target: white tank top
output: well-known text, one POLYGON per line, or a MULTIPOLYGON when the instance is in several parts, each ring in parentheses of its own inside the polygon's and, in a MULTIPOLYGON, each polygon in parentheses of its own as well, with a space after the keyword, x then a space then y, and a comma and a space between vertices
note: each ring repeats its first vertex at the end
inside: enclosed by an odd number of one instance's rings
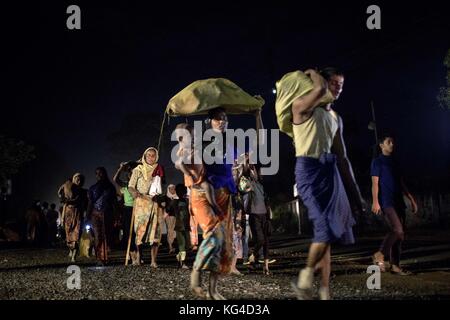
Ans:
POLYGON ((322 153, 330 153, 334 138, 339 126, 338 114, 332 110, 328 111, 318 106, 313 112, 311 118, 301 124, 293 124, 294 143, 297 158, 301 156, 306 157, 319 158, 322 153))

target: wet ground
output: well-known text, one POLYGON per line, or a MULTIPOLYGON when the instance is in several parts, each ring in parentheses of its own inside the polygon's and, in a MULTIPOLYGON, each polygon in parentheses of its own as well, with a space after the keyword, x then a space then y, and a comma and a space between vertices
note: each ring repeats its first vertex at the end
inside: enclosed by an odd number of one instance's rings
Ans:
MULTIPOLYGON (((145 264, 141 266, 124 266, 124 252, 119 250, 112 251, 112 263, 105 267, 95 267, 95 259, 82 258, 75 263, 81 270, 80 289, 67 289, 68 278, 72 275, 66 272, 69 265, 66 248, 49 249, 27 248, 0 242, 0 299, 44 299, 48 300, 87 299, 196 299, 188 289, 190 270, 178 269, 176 264, 175 255, 167 253, 167 249, 163 246, 160 251, 158 269, 152 269, 149 264, 150 251, 146 249, 144 258, 145 264)), ((441 231, 411 232, 404 244, 403 267, 414 273, 403 277, 385 273, 381 274, 380 289, 367 289, 367 280, 371 274, 367 274, 367 268, 371 263, 370 257, 381 241, 381 236, 375 236, 359 238, 356 245, 348 247, 335 247, 332 251, 332 295, 335 300, 401 300, 405 299, 428 300, 450 299, 450 233, 441 231)), ((271 256, 277 260, 271 266, 272 275, 264 276, 261 270, 249 270, 246 266, 237 265, 243 276, 228 276, 221 279, 219 285, 220 291, 227 299, 296 299, 290 284, 296 278, 300 268, 304 266, 309 240, 300 237, 274 236, 271 242, 271 256)), ((191 266, 195 255, 189 253, 188 262, 191 266)), ((206 278, 203 282, 206 289, 206 278)))

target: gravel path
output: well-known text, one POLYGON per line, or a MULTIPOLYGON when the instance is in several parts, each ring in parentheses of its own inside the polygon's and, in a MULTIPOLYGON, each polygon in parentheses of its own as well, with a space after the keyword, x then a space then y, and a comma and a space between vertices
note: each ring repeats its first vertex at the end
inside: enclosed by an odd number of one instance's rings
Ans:
MULTIPOLYGON (((112 264, 105 267, 96 267, 94 259, 83 259, 75 263, 81 270, 81 289, 68 290, 67 282, 71 274, 67 273, 67 268, 70 264, 67 260, 67 251, 61 248, 51 249, 10 248, 0 250, 0 299, 66 300, 79 299, 133 299, 137 300, 148 299, 181 299, 192 300, 196 299, 188 289, 190 271, 176 268, 175 256, 161 250, 158 269, 151 269, 148 263, 141 266, 123 266, 123 251, 113 251, 112 256, 112 264)), ((416 299, 420 300, 435 299, 450 299, 450 260, 448 242, 427 242, 422 241, 414 246, 414 240, 410 240, 409 251, 405 250, 408 266, 415 274, 411 276, 401 277, 389 274, 382 274, 380 290, 367 290, 366 282, 370 274, 365 273, 370 262, 369 255, 371 244, 362 242, 359 246, 334 250, 333 256, 332 293, 334 299, 354 300, 381 299, 416 299)), ((258 300, 273 299, 296 299, 290 283, 296 278, 299 270, 305 264, 307 241, 296 239, 280 239, 281 244, 291 243, 286 246, 277 245, 277 240, 271 254, 277 260, 272 266, 272 276, 262 276, 262 270, 249 271, 245 266, 238 266, 244 276, 228 276, 221 279, 219 285, 220 292, 229 299, 254 299, 258 300)), ((194 257, 191 253, 187 261, 191 264, 194 257)), ((206 276, 202 281, 206 289, 206 276)))

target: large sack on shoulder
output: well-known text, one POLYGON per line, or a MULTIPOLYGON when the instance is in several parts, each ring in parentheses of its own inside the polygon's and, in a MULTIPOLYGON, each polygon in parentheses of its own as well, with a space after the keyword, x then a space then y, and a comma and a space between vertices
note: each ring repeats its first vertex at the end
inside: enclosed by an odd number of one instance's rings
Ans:
MULTIPOLYGON (((292 119, 292 111, 291 107, 293 102, 298 98, 308 94, 313 88, 312 80, 306 74, 301 71, 296 71, 285 74, 276 84, 276 90, 277 94, 275 107, 278 125, 281 131, 287 134, 291 137, 293 137, 292 119)), ((320 105, 324 105, 333 102, 333 97, 330 91, 328 89, 326 95, 321 100, 320 105)))
POLYGON ((248 114, 262 108, 265 102, 263 98, 259 96, 252 96, 247 93, 230 80, 222 78, 212 78, 214 79, 199 80, 192 83, 170 99, 166 111, 171 116, 180 116, 203 115, 208 113, 208 111, 217 107, 222 107, 226 110, 227 114, 248 114))

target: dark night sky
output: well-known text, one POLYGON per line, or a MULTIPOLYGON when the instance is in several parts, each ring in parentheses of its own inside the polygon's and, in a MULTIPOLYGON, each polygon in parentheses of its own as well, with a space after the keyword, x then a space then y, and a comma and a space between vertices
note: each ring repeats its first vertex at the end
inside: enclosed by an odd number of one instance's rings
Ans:
MULTIPOLYGON (((95 166, 106 166, 111 176, 119 161, 140 158, 143 149, 154 142, 159 133, 154 129, 141 128, 142 135, 129 144, 143 147, 121 155, 112 152, 109 136, 120 131, 123 118, 149 113, 160 120, 169 99, 192 81, 213 77, 224 77, 233 81, 249 93, 262 95, 266 101, 263 113, 266 128, 276 128, 272 87, 283 74, 294 70, 334 65, 346 70, 345 90, 335 107, 344 119, 347 148, 359 178, 365 181, 370 160, 370 148, 374 141, 373 132, 366 129, 370 118, 370 101, 374 100, 379 126, 397 134, 400 146, 399 155, 404 162, 405 173, 411 177, 440 176, 449 173, 450 135, 450 112, 439 109, 435 98, 440 87, 445 84, 444 56, 450 47, 448 12, 442 2, 428 1, 426 6, 419 7, 410 2, 395 5, 379 2, 382 13, 382 30, 371 31, 366 28, 368 2, 355 4, 322 2, 306 8, 297 1, 273 4, 233 2, 225 4, 177 4, 169 1, 165 7, 124 2, 119 5, 59 1, 54 3, 8 5, 2 18, 4 65, 8 84, 2 110, 1 133, 24 140, 37 147, 38 159, 28 165, 15 180, 16 188, 33 197, 55 201, 56 188, 67 177, 80 170, 87 176, 87 187, 93 183, 95 166), (82 12, 82 30, 72 32, 66 28, 66 7, 71 4, 79 4, 82 12)), ((279 175, 268 179, 272 189, 290 193, 292 188, 294 155, 288 137, 281 136, 281 146, 285 155, 279 175)), ((248 127, 253 122, 230 116, 230 127, 248 127)), ((174 127, 177 119, 171 121, 167 131, 174 127)), ((169 182, 180 178, 169 175, 169 182)), ((168 165, 167 158, 164 154, 162 161, 168 165)), ((167 140, 166 153, 170 146, 167 140)))

